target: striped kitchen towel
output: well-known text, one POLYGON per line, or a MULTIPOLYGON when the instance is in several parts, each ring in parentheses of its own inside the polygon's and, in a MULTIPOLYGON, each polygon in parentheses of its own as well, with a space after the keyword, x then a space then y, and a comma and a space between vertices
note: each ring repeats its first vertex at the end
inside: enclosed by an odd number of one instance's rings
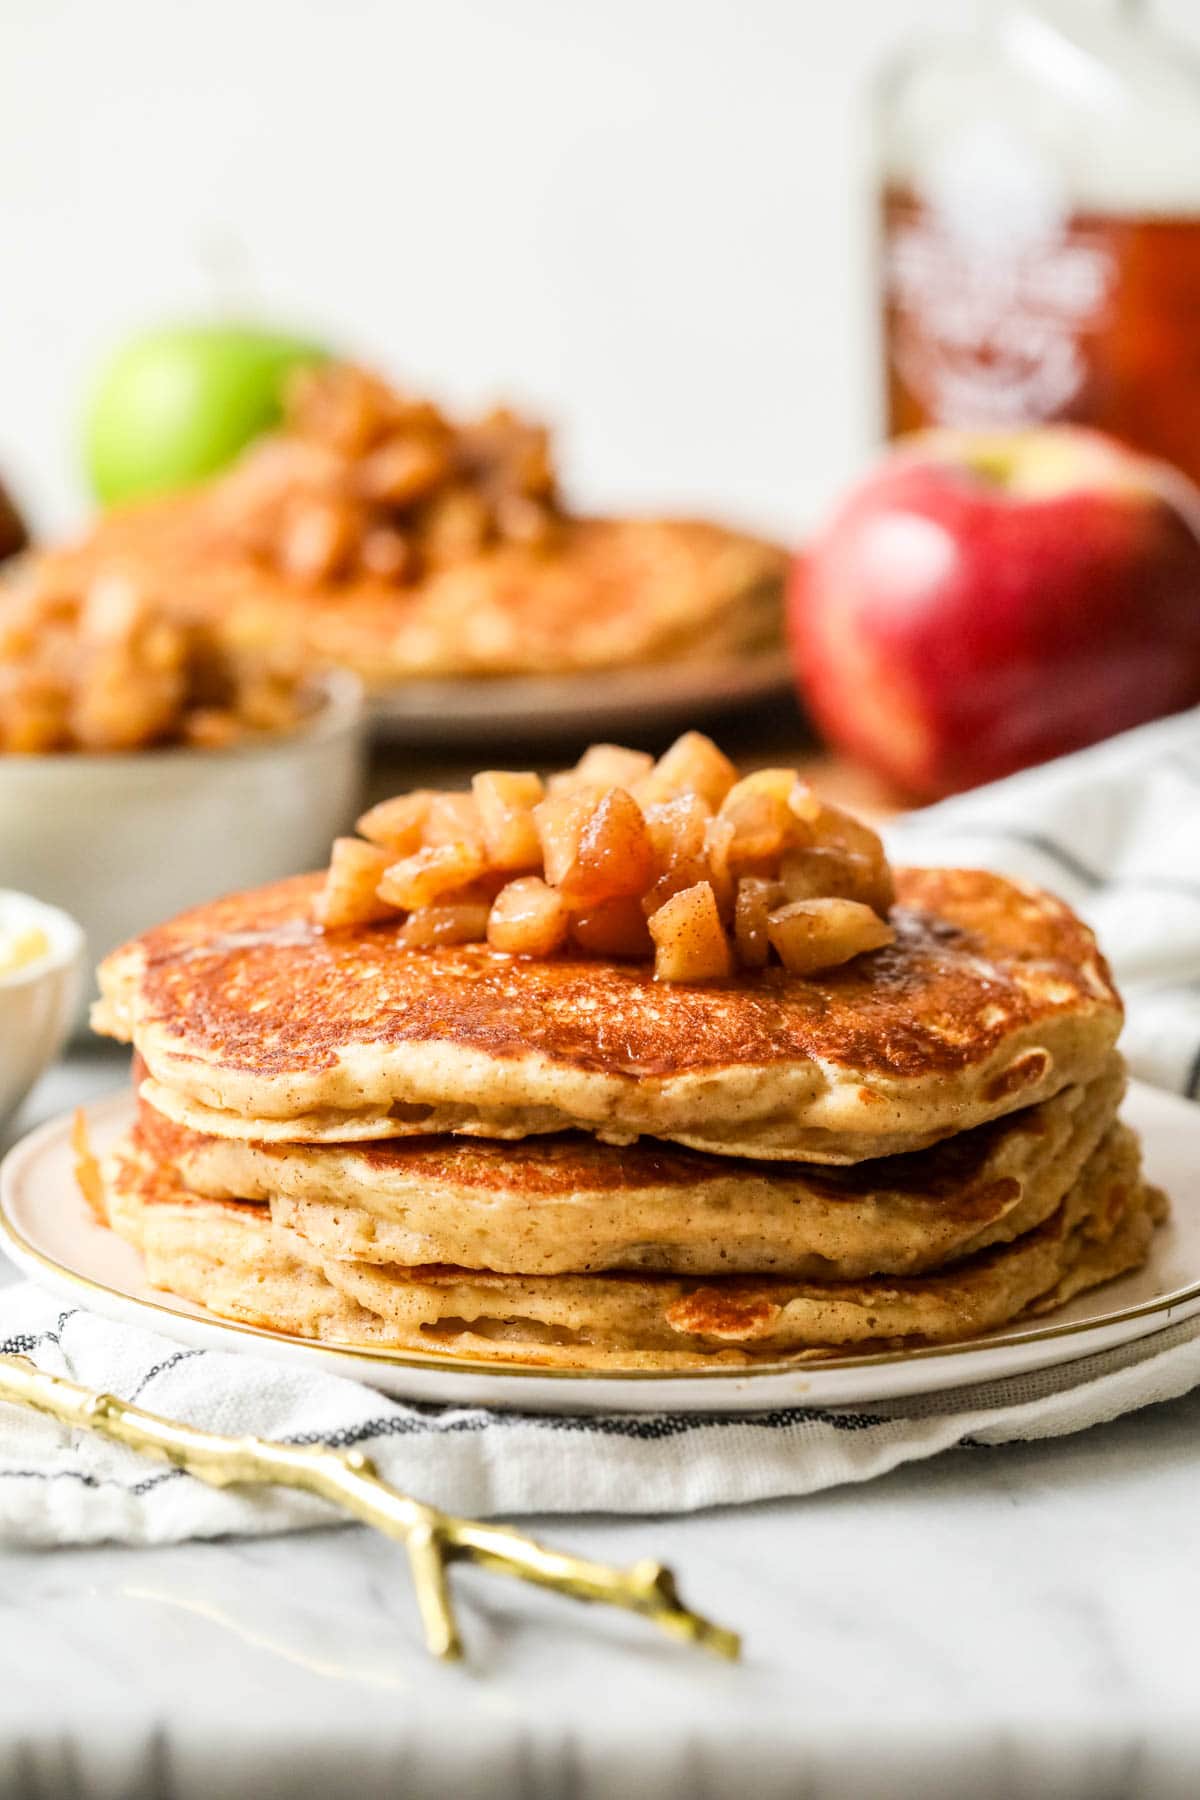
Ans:
MULTIPOLYGON (((225 1352, 193 1348, 77 1310, 23 1283, 0 1291, 0 1350, 24 1354, 50 1370, 209 1429, 364 1449, 388 1479, 434 1503, 473 1515, 591 1511, 670 1512, 805 1493, 874 1476, 951 1447, 1047 1437, 1076 1431, 1200 1386, 1200 1318, 1174 1323, 1150 1338, 1059 1367, 944 1393, 837 1410, 794 1406, 736 1418, 687 1414, 546 1415, 402 1403, 337 1376, 225 1352)), ((1200 1085, 1200 716, 1197 711, 1127 735, 1087 752, 910 816, 888 833, 896 859, 988 866, 1055 888, 1095 924, 1130 1006, 1125 1048, 1137 1075, 1195 1099, 1200 1085)), ((0 1405, 0 1538, 22 1543, 152 1542, 311 1525, 331 1517, 319 1502, 281 1491, 217 1491, 96 1437, 67 1431, 47 1418, 0 1405)), ((1200 1170, 1195 1195, 1175 1194, 1177 1205, 1200 1203, 1200 1170)))
MULTIPOLYGON (((1184 1321, 1150 1338, 1064 1366, 965 1389, 877 1404, 830 1409, 799 1405, 735 1417, 687 1413, 562 1415, 420 1405, 389 1399, 356 1382, 237 1354, 181 1347, 163 1337, 63 1307, 28 1284, 0 1291, 0 1351, 26 1354, 43 1367, 206 1429, 363 1450, 398 1487, 449 1510, 474 1516, 566 1513, 673 1513, 812 1492, 866 1480, 944 1450, 1065 1435, 1182 1394, 1200 1383, 1200 1317, 1184 1321)), ((228 1534, 259 1534, 334 1522, 339 1516, 314 1499, 281 1489, 219 1490, 91 1434, 70 1432, 47 1418, 0 1404, 0 1541, 33 1545, 101 1542, 158 1543, 228 1534)))

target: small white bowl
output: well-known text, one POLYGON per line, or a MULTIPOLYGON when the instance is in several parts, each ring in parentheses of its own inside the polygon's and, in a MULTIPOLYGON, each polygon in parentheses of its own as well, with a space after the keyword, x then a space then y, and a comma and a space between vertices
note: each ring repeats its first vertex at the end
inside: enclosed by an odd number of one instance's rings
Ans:
POLYGON ((39 957, 6 974, 0 973, 0 1135, 36 1081, 58 1054, 77 1012, 82 984, 84 937, 79 925, 66 913, 14 890, 0 889, 0 938, 12 931, 40 930, 47 940, 47 949, 39 957))
POLYGON ((189 906, 326 864, 331 842, 353 818, 361 796, 365 755, 365 713, 360 683, 338 673, 321 679, 319 708, 301 729, 222 749, 162 748, 133 753, 0 756, 0 878, 74 914, 83 927, 92 966, 119 944, 189 906))

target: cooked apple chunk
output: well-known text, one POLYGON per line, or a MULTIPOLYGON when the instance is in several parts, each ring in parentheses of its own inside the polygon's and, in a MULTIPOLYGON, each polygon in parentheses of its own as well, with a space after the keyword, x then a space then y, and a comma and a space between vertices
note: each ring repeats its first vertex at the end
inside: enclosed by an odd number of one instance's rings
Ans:
POLYGON ((644 807, 685 794, 698 795, 715 811, 736 780, 736 769, 709 738, 692 730, 684 734, 673 743, 633 791, 644 807))
POLYGON ((431 947, 440 944, 451 945, 482 941, 486 935, 490 909, 486 898, 449 895, 437 903, 411 911, 398 933, 400 943, 409 948, 431 947))
POLYGON ((703 857, 707 824, 712 815, 710 806, 697 794, 684 794, 671 800, 647 806, 644 814, 646 826, 660 873, 679 863, 698 861, 703 857))
POLYGON ((533 817, 540 842, 545 880, 552 886, 559 887, 575 863, 583 829, 597 805, 597 797, 593 792, 580 790, 561 794, 552 794, 533 808, 533 817))
POLYGON ((547 785, 551 794, 565 794, 585 788, 606 789, 613 787, 630 788, 649 774, 655 763, 650 754, 611 744, 604 743, 591 746, 574 768, 551 776, 547 785))
POLYGON ((377 888, 380 897, 399 910, 414 911, 433 904, 445 894, 466 886, 483 874, 486 865, 482 850, 476 844, 461 842, 429 845, 386 868, 377 888))
POLYGON ((435 793, 425 790, 417 790, 411 793, 386 800, 373 807, 358 819, 356 828, 361 836, 391 852, 393 859, 409 855, 423 846, 425 822, 435 793))
POLYGON ((577 842, 575 857, 558 882, 567 904, 573 909, 590 908, 621 897, 640 895, 654 878, 655 866, 653 848, 640 807, 626 790, 612 787, 599 800, 584 823, 577 842))
POLYGON ((483 827, 479 808, 474 794, 459 792, 436 793, 431 800, 423 829, 423 842, 425 846, 471 844, 481 848, 483 844, 483 827))
POLYGON ((801 823, 808 826, 814 826, 820 817, 826 806, 810 783, 797 775, 793 786, 788 795, 789 808, 801 823))
POLYGON ((881 916, 886 912, 891 894, 881 882, 878 869, 865 857, 847 850, 815 846, 804 850, 789 852, 781 860, 779 878, 786 900, 791 901, 838 897, 855 900, 869 906, 881 916))
POLYGON ((706 830, 705 853, 707 864, 707 878, 712 886, 722 918, 728 918, 731 914, 736 900, 737 871, 733 862, 732 853, 736 832, 735 822, 727 816, 719 814, 710 820, 706 830))
POLYGON ((744 789, 739 783, 723 803, 718 817, 729 820, 733 829, 728 841, 727 858, 732 869, 758 865, 777 864, 787 846, 796 822, 784 799, 768 791, 744 789))
POLYGON ((640 901, 636 896, 619 896, 572 916, 570 930, 572 939, 580 948, 593 955, 621 958, 644 958, 654 953, 654 946, 640 901))
POLYGON ((540 865, 542 854, 533 808, 542 800, 544 793, 542 781, 535 773, 488 771, 474 776, 472 787, 489 865, 496 870, 510 871, 534 869, 540 865))
POLYGON ((316 920, 327 929, 345 928, 377 922, 390 916, 394 910, 389 902, 380 898, 376 890, 391 860, 387 851, 360 839, 343 837, 335 840, 323 886, 316 899, 314 909, 316 920))
POLYGON ((651 915, 647 923, 655 948, 655 980, 675 982, 696 982, 727 977, 733 972, 731 952, 711 885, 703 881, 676 894, 651 915))
POLYGON ((712 815, 707 803, 695 795, 680 795, 676 799, 649 806, 644 815, 654 857, 656 877, 641 899, 642 912, 647 917, 675 894, 711 876, 706 845, 706 834, 712 815))
POLYGON ((854 894, 873 907, 883 917, 895 900, 894 881, 881 838, 869 825, 841 809, 824 803, 816 825, 818 841, 831 843, 845 852, 848 868, 857 872, 856 877, 864 891, 854 894))
POLYGON ((489 944, 495 949, 509 953, 540 957, 550 956, 562 946, 566 939, 569 919, 567 909, 560 894, 540 878, 531 876, 509 882, 496 896, 487 920, 486 933, 489 944))
POLYGON ((738 882, 734 918, 735 943, 737 959, 740 965, 747 968, 763 968, 768 961, 771 947, 768 926, 769 914, 788 898, 780 882, 755 877, 744 877, 738 882))
POLYGON ((766 933, 785 966, 793 974, 808 975, 837 967, 859 955, 895 942, 895 931, 869 907, 858 902, 836 898, 793 901, 769 913, 766 933))
POLYGON ((592 789, 548 798, 535 808, 534 815, 541 840, 546 881, 560 890, 569 909, 581 910, 624 895, 642 893, 654 879, 654 852, 640 807, 626 791, 617 787, 599 795, 592 789))

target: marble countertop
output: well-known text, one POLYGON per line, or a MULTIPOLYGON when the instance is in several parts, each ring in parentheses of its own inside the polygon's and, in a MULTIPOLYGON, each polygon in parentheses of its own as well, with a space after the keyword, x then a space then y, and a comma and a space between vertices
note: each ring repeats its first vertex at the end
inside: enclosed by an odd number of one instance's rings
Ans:
MULTIPOLYGON (((0 1795, 18 1800, 223 1800, 227 1797, 550 1796, 803 1795, 815 1800, 1055 1797, 1059 1800, 1193 1800, 1200 1788, 1200 1715, 1193 1621, 1200 1613, 1196 1502, 1200 1393, 1068 1440, 952 1453, 869 1484, 794 1501, 671 1519, 534 1520, 546 1539, 616 1562, 651 1554, 674 1565, 693 1604, 745 1632, 745 1662, 732 1668, 670 1644, 641 1623, 466 1571, 455 1576, 470 1660, 460 1668, 433 1665, 423 1651, 402 1552, 359 1528, 165 1548, 0 1553, 0 1795)), ((122 1063, 100 1050, 71 1061, 41 1084, 23 1124, 121 1082, 122 1063)))

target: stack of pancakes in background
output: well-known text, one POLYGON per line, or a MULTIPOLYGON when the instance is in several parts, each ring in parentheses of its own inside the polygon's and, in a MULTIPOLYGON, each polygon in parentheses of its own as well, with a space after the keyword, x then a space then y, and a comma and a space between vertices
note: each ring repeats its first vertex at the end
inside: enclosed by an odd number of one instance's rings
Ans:
POLYGON ((577 515, 561 495, 549 436, 541 426, 502 409, 475 420, 452 419, 429 400, 401 392, 353 364, 331 363, 298 372, 288 390, 280 428, 255 439, 235 465, 203 483, 111 509, 77 542, 38 552, 21 571, 21 588, 44 607, 84 596, 109 574, 217 638, 227 653, 263 657, 310 672, 345 666, 374 690, 425 678, 574 673, 666 662, 723 664, 727 659, 779 647, 787 555, 781 547, 703 519, 597 518, 577 515))
POLYGON ((84 1184, 100 1216, 143 1251, 150 1280, 231 1319, 323 1341, 577 1369, 681 1369, 956 1341, 1042 1311, 1143 1261, 1166 1201, 1142 1180, 1138 1140, 1121 1121, 1120 1004, 1089 931, 1053 897, 979 871, 898 870, 883 946, 805 973, 762 954, 712 980, 666 980, 637 955, 513 955, 485 941, 413 945, 412 921, 375 904, 371 921, 322 927, 322 877, 303 877, 195 910, 122 948, 102 966, 97 1028, 136 1045, 137 1122, 99 1169, 83 1160, 84 1184))

